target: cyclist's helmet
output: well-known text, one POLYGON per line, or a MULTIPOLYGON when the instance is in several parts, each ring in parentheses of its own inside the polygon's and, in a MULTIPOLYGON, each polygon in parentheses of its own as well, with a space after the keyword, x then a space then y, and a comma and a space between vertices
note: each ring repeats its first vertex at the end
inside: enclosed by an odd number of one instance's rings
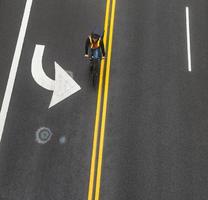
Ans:
POLYGON ((97 39, 101 38, 99 37, 101 36, 97 33, 92 32, 91 34, 92 38, 97 39))
POLYGON ((99 39, 102 35, 102 34, 100 30, 101 29, 95 28, 93 32, 91 34, 92 38, 99 39))

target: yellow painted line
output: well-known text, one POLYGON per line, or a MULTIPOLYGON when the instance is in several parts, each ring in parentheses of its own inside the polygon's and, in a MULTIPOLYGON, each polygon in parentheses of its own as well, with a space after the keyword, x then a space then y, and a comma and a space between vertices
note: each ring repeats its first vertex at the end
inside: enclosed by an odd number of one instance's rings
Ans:
MULTIPOLYGON (((103 60, 101 61, 100 74, 99 80, 98 95, 97 100, 96 115, 95 122, 93 143, 92 152, 91 164, 89 181, 88 196, 88 200, 92 200, 93 196, 94 187, 95 171, 96 160, 97 152, 97 146, 98 138, 99 126, 100 118, 101 102, 102 92, 103 80, 104 68, 105 60, 103 60)), ((105 31, 103 40, 104 42, 105 48, 107 44, 108 24, 109 20, 110 0, 107 0, 106 5, 105 22, 104 27, 104 31, 105 31)))
POLYGON ((114 26, 115 16, 116 4, 116 0, 112 0, 112 8, 110 26, 110 33, 109 37, 107 61, 106 70, 105 84, 104 93, 103 106, 102 119, 101 126, 100 141, 99 148, 98 163, 97 174, 96 183, 95 196, 95 200, 99 200, 100 196, 101 178, 102 168, 103 154, 104 142, 105 132, 106 118, 107 110, 108 96, 109 84, 110 70, 111 64, 112 48, 113 38, 114 26))

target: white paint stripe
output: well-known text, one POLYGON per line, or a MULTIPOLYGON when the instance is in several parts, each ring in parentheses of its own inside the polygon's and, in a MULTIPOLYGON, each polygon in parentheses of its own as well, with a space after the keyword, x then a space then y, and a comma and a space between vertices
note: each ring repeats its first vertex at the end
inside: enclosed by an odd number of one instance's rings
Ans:
POLYGON ((34 52, 33 58, 32 59, 32 63, 31 72, 33 77, 37 84, 38 84, 42 87, 48 90, 49 90, 53 91, 55 87, 55 81, 49 78, 46 74, 43 69, 42 63, 42 59, 45 47, 44 45, 36 45, 34 52))
POLYGON ((188 63, 188 69, 191 73, 192 69, 191 56, 191 52, 190 37, 190 22, 189 17, 190 19, 189 14, 189 7, 186 7, 186 24, 187 40, 187 47, 188 63))
POLYGON ((15 81, 17 71, 21 54, 24 41, 28 23, 31 9, 33 0, 27 0, 26 4, 22 21, 18 38, 12 63, 6 89, 2 105, 0 115, 0 142, 2 137, 7 114, 10 102, 13 89, 15 81))

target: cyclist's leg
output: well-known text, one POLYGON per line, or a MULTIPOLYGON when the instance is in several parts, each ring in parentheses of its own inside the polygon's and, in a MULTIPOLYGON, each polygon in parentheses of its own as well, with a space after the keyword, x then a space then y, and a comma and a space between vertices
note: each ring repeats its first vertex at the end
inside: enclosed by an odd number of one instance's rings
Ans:
POLYGON ((99 59, 97 61, 97 73, 99 73, 101 60, 102 58, 101 48, 98 48, 97 51, 98 57, 99 59))
POLYGON ((102 57, 102 55, 101 48, 98 48, 97 50, 98 52, 98 56, 100 60, 102 57))
POLYGON ((93 70, 93 65, 94 65, 92 57, 93 57, 94 51, 93 49, 90 49, 90 70, 91 74, 93 70))
POLYGON ((92 49, 91 52, 92 52, 92 56, 96 59, 101 59, 102 55, 101 57, 101 49, 99 48, 95 48, 97 49, 92 49))

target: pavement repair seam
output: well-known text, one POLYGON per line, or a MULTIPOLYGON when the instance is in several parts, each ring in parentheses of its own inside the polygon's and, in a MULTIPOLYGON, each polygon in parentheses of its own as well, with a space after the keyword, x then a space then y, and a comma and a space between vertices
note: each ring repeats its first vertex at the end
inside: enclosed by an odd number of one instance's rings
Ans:
POLYGON ((0 143, 1 141, 1 140, 3 132, 6 119, 9 106, 11 98, 12 93, 14 86, 16 76, 20 58, 21 56, 23 46, 27 28, 31 10, 33 0, 27 0, 26 3, 22 21, 16 46, 11 67, 9 76, 8 80, 4 97, 1 109, 0 116, 0 143))

